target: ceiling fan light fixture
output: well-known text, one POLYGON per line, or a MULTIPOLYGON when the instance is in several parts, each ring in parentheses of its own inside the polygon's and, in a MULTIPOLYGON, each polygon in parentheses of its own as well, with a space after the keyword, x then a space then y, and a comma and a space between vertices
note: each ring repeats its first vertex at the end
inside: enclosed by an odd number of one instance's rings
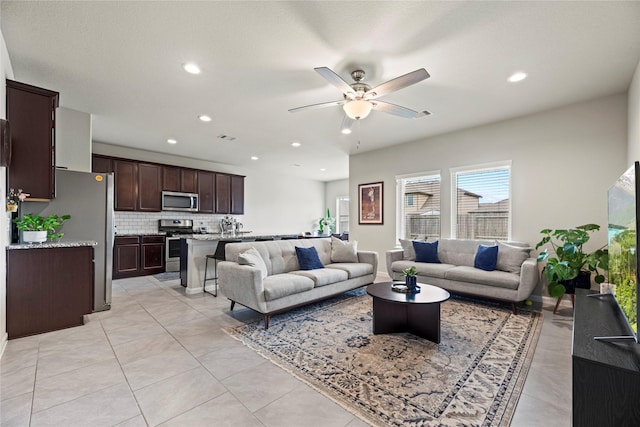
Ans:
POLYGON ((343 108, 348 117, 354 120, 362 119, 367 117, 372 110, 373 106, 370 102, 363 100, 359 99, 355 99, 344 104, 343 108))

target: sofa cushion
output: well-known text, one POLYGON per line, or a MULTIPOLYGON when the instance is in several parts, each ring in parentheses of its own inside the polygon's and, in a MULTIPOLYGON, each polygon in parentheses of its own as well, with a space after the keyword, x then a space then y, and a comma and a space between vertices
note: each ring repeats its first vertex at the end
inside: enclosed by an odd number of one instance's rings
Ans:
POLYGON ((306 270, 321 269, 325 267, 320 260, 317 251, 315 247, 311 247, 305 248, 296 246, 295 249, 298 260, 299 265, 301 270, 306 270))
POLYGON ((510 273, 497 270, 489 272, 472 267, 464 266, 456 266, 445 272, 445 279, 459 281, 505 288, 512 289, 517 289, 520 281, 520 276, 510 273))
POLYGON ((374 273, 372 264, 367 263, 333 263, 326 266, 327 269, 336 269, 344 271, 348 274, 348 279, 360 277, 370 274, 374 273))
POLYGON ((498 254, 498 245, 489 246, 480 244, 478 246, 474 262, 474 267, 480 269, 487 271, 493 271, 496 269, 498 254))
POLYGON ((498 241, 498 248, 497 269, 499 270, 517 274, 520 274, 521 267, 525 260, 529 258, 532 247, 522 246, 523 247, 508 244, 498 241))
POLYGON ((291 295, 310 290, 314 288, 314 281, 310 278, 295 274, 284 273, 265 277, 263 281, 265 300, 270 301, 285 297, 291 295))
POLYGON ((403 239, 399 239, 401 245, 403 250, 403 259, 413 261, 416 259, 416 254, 413 245, 413 241, 411 240, 403 239))
POLYGON ((392 263, 392 271, 400 273, 405 269, 415 267, 418 272, 419 282, 424 276, 424 280, 428 283, 428 277, 444 278, 447 271, 455 266, 449 264, 435 263, 417 263, 414 261, 396 261, 392 263))
POLYGON ((266 265, 264 261, 256 248, 251 248, 246 250, 238 255, 238 264, 243 265, 247 265, 255 267, 260 269, 262 274, 262 278, 265 278, 268 274, 266 265))
POLYGON ((348 272, 338 269, 322 268, 321 269, 305 270, 300 270, 289 273, 310 278, 314 283, 314 287, 319 287, 343 281, 348 279, 348 272))
POLYGON ((346 262, 347 263, 358 263, 357 248, 357 241, 344 241, 332 236, 331 239, 331 259, 332 263, 346 262))
POLYGON ((440 263, 438 256, 438 241, 432 242, 425 242, 413 241, 413 245, 416 255, 416 262, 436 263, 440 263))

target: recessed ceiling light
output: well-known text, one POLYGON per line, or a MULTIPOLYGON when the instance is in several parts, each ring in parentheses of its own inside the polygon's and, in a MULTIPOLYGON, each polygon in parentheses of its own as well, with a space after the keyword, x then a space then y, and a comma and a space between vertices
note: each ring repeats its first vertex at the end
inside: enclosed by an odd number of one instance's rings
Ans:
POLYGON ((212 120, 210 116, 206 115, 200 115, 198 116, 199 120, 200 120, 204 122, 210 122, 212 120))
POLYGON ((192 74, 200 74, 201 71, 197 64, 190 62, 191 63, 187 63, 183 64, 183 69, 189 73, 192 74))
POLYGON ((252 156, 251 159, 252 160, 257 160, 260 158, 256 156, 252 156))
POLYGON ((291 146, 296 147, 300 147, 301 145, 301 143, 297 142, 293 142, 291 145, 291 146))
POLYGON ((177 144, 177 140, 175 139, 167 139, 167 143, 172 144, 177 144))
POLYGON ((322 172, 326 171, 326 168, 320 168, 320 171, 324 171, 322 172))
POLYGON ((527 78, 527 74, 523 72, 519 71, 520 72, 516 72, 509 77, 508 80, 508 81, 512 83, 519 82, 527 78))
POLYGON ((349 128, 343 128, 341 131, 341 133, 347 135, 352 133, 352 130, 349 128))

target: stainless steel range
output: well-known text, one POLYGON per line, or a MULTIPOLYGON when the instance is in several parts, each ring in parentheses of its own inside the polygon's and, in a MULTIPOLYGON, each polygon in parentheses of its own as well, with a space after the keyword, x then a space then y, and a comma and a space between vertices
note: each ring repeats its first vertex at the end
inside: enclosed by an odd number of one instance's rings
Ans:
POLYGON ((193 221, 187 219, 183 220, 177 219, 160 219, 158 222, 158 231, 166 233, 166 272, 179 271, 180 267, 180 238, 185 235, 189 234, 193 234, 193 221))

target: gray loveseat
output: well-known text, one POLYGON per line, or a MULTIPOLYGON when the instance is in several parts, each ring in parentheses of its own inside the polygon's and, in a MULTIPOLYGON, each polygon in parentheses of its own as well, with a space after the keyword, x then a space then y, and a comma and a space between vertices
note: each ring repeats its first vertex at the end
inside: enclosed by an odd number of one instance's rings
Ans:
POLYGON ((226 259, 218 264, 218 274, 220 290, 231 302, 231 310, 237 302, 264 315, 265 329, 269 326, 270 315, 345 292, 372 283, 376 276, 378 261, 378 252, 360 251, 353 254, 357 262, 332 262, 332 239, 326 238, 233 243, 225 245, 226 259), (301 270, 295 250, 295 246, 307 248, 312 246, 316 248, 319 258, 325 268, 310 270, 301 270), (258 266, 239 264, 239 256, 254 247, 266 266, 265 275, 258 266))
POLYGON ((510 302, 514 313, 516 312, 516 303, 526 300, 530 295, 538 283, 539 273, 536 258, 529 258, 530 245, 518 242, 498 242, 498 251, 497 268, 493 271, 487 271, 473 267, 478 245, 496 245, 495 241, 440 239, 438 243, 438 257, 441 263, 431 263, 417 262, 410 241, 403 241, 403 248, 386 251, 387 271, 393 280, 405 280, 401 270, 415 266, 418 271, 418 282, 434 285, 456 293, 472 295, 510 302))

